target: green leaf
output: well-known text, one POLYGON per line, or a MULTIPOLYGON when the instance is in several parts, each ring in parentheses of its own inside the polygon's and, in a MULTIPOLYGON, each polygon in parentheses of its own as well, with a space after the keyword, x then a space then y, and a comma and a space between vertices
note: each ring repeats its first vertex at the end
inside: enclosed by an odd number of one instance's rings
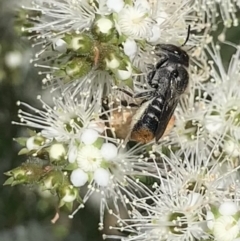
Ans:
POLYGON ((107 169, 111 167, 112 165, 112 163, 108 161, 104 161, 106 160, 102 161, 100 166, 105 169, 107 169))
POLYGON ((118 44, 120 44, 126 41, 127 37, 124 35, 120 35, 119 37, 118 44))
POLYGON ((29 153, 30 151, 26 148, 21 149, 18 153, 18 155, 24 155, 29 153))
POLYGON ((12 176, 12 171, 11 170, 6 172, 3 174, 7 176, 12 176))
POLYGON ((66 208, 70 211, 72 211, 73 206, 73 202, 68 202, 70 203, 65 203, 66 208))
POLYGON ((82 198, 78 195, 77 194, 77 199, 76 197, 77 202, 83 204, 82 198))
POLYGON ((97 140, 93 143, 93 147, 94 146, 99 149, 102 147, 104 141, 103 138, 97 138, 97 140))
POLYGON ((72 171, 78 168, 78 166, 76 162, 75 163, 71 163, 64 167, 63 170, 70 171, 72 171))
POLYGON ((65 202, 61 200, 60 201, 58 207, 60 208, 65 205, 65 202))
MULTIPOLYGON (((8 178, 3 184, 3 186, 8 185, 12 185, 12 184, 14 180, 14 178, 12 177, 8 178)), ((4 172, 4 174, 5 174, 5 173, 4 172)))
POLYGON ((129 79, 122 81, 125 85, 132 89, 133 89, 133 81, 130 77, 129 79))
POLYGON ((125 0, 125 4, 128 5, 133 6, 133 1, 131 0, 125 0))
POLYGON ((22 180, 14 180, 11 185, 12 186, 19 185, 17 184, 22 184, 26 181, 22 180))
POLYGON ((18 138, 13 138, 14 142, 15 141, 22 146, 26 146, 26 142, 28 138, 24 137, 20 137, 18 138))

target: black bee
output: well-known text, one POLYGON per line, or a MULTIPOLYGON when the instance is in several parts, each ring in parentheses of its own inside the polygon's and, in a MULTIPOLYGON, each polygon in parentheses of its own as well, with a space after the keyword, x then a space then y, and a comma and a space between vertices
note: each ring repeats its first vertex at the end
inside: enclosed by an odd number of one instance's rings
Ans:
MULTIPOLYGON (((160 57, 159 61, 150 71, 147 75, 147 79, 149 86, 153 89, 133 95, 136 98, 144 98, 137 113, 133 116, 132 127, 130 135, 130 140, 143 143, 147 143, 155 138, 156 142, 161 138, 165 131, 169 121, 172 116, 181 96, 187 88, 189 79, 189 75, 187 70, 189 66, 189 56, 182 48, 171 44, 160 44, 155 47, 156 55, 160 57)), ((184 46, 188 40, 190 28, 189 27, 187 39, 182 46, 184 46)))

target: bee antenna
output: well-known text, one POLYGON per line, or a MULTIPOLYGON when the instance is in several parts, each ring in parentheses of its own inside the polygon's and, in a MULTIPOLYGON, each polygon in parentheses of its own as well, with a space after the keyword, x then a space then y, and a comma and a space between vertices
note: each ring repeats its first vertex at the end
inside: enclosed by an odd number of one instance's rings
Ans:
POLYGON ((190 36, 191 27, 189 24, 188 27, 187 36, 185 42, 181 45, 182 47, 185 46, 188 41, 190 36))

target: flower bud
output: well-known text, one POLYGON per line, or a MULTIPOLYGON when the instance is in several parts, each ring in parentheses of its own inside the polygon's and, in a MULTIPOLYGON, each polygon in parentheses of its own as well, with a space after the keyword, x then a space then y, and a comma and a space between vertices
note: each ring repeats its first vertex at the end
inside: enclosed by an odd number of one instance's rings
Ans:
POLYGON ((45 175, 45 170, 41 167, 43 166, 33 163, 23 163, 22 165, 16 168, 5 173, 4 174, 11 177, 5 181, 4 185, 10 185, 12 186, 20 184, 31 184, 37 182, 41 177, 41 176, 45 175))
POLYGON ((92 53, 93 53, 94 47, 94 42, 91 36, 87 34, 79 34, 75 35, 67 36, 63 39, 68 43, 68 48, 72 50, 81 55, 88 55, 92 53))
POLYGON ((240 145, 237 141, 229 140, 231 139, 227 140, 224 142, 223 149, 227 155, 228 155, 232 157, 239 157, 240 155, 240 145))
POLYGON ((74 170, 73 170, 70 177, 71 183, 76 187, 80 187, 85 185, 88 180, 88 174, 83 171, 82 169, 78 168, 74 170))
POLYGON ((107 0, 106 4, 109 9, 113 10, 113 11, 118 13, 119 12, 121 11, 124 6, 124 1, 122 0, 107 0))
POLYGON ((117 69, 120 65, 120 58, 115 54, 113 53, 111 53, 105 58, 106 68, 110 69, 114 70, 112 69, 117 69))
POLYGON ((113 38, 115 32, 114 21, 106 17, 102 17, 95 21, 95 22, 93 26, 93 34, 95 34, 100 41, 106 42, 113 38))
POLYGON ((123 47, 124 47, 123 49, 125 54, 131 59, 136 55, 137 51, 137 44, 134 40, 128 39, 124 42, 123 47))
POLYGON ((104 159, 109 160, 107 161, 112 161, 117 155, 118 154, 118 150, 116 146, 117 145, 115 145, 111 143, 104 143, 101 148, 101 153, 104 159))
POLYGON ((41 137, 43 136, 35 135, 37 136, 33 136, 27 139, 26 143, 26 147, 29 151, 34 150, 36 150, 43 145, 44 145, 45 141, 45 138, 41 137))
POLYGON ((55 39, 57 40, 53 41, 53 49, 58 52, 61 53, 66 53, 67 51, 67 44, 63 39, 59 38, 60 39, 55 39))
POLYGON ((121 80, 125 80, 129 79, 132 75, 132 67, 130 63, 131 62, 127 62, 123 67, 124 68, 119 68, 116 72, 115 74, 118 79, 121 80))
POLYGON ((79 189, 69 184, 65 184, 65 185, 60 186, 57 191, 57 193, 59 197, 60 201, 59 203, 59 207, 66 205, 69 210, 73 209, 72 208, 73 203, 76 199, 79 202, 81 202, 81 199, 79 195, 79 189))
POLYGON ((75 58, 67 63, 64 67, 62 67, 60 71, 56 71, 56 73, 58 76, 67 77, 65 76, 72 78, 79 78, 86 75, 90 71, 92 67, 91 63, 90 63, 84 58, 75 58))
POLYGON ((41 181, 42 182, 42 186, 44 190, 52 190, 56 188, 61 185, 64 179, 65 178, 63 173, 61 171, 51 170, 53 171, 48 172, 41 181))
POLYGON ((92 144, 98 139, 99 135, 97 131, 93 129, 87 129, 85 130, 84 130, 81 136, 81 141, 86 145, 90 145, 92 144))
POLYGON ((53 144, 50 148, 49 153, 49 157, 51 161, 58 161, 65 160, 66 152, 65 147, 61 144, 57 143, 59 144, 53 144))
POLYGON ((109 171, 103 168, 99 168, 94 172, 94 176, 93 177, 95 181, 99 186, 106 187, 109 183, 110 179, 110 175, 109 171))

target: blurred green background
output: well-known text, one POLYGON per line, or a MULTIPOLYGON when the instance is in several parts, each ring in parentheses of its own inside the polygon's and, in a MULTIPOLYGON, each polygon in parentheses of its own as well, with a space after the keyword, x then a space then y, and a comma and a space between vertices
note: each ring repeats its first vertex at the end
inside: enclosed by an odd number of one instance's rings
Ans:
MULTIPOLYGON (((0 183, 3 184, 6 179, 3 173, 19 165, 25 160, 17 155, 19 147, 12 139, 19 136, 24 135, 24 128, 11 124, 11 120, 18 121, 17 112, 18 108, 16 105, 17 100, 24 101, 34 106, 40 106, 36 99, 37 94, 47 95, 44 91, 42 93, 41 81, 42 77, 37 75, 37 70, 29 62, 31 54, 30 44, 18 37, 14 29, 14 19, 13 8, 11 2, 2 0, 0 2, 0 183)), ((53 217, 55 213, 55 199, 48 197, 44 199, 34 187, 20 186, 11 187, 0 185, 0 241, 60 241, 64 240, 69 241, 93 241, 101 240, 101 233, 97 231, 98 225, 98 210, 93 209, 89 204, 84 210, 80 210, 73 220, 68 219, 68 213, 63 210, 57 223, 53 225, 50 221, 53 217)), ((240 32, 239 28, 235 27, 227 31, 228 40, 232 41, 239 44, 240 32)), ((228 46, 224 45, 222 51, 225 65, 227 65, 232 54, 235 50, 228 46)), ((216 37, 222 31, 216 32, 216 37)))

